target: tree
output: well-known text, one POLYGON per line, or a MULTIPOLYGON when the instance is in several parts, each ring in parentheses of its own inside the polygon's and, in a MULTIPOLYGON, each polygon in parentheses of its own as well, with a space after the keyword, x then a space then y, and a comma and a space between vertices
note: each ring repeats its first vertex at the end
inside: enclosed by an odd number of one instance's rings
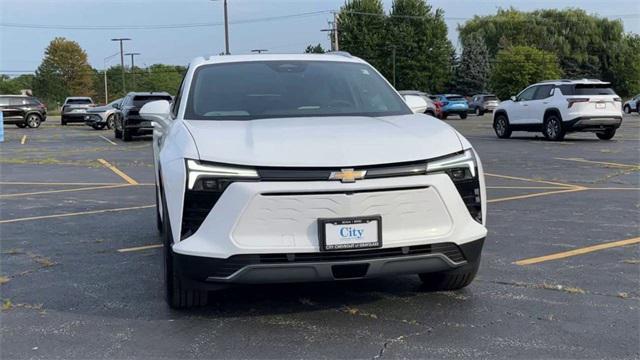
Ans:
POLYGON ((56 101, 61 102, 66 96, 94 96, 93 85, 94 72, 88 63, 87 55, 77 42, 68 40, 61 37, 56 37, 49 45, 45 51, 44 59, 38 68, 33 82, 34 94, 48 101, 56 101))
POLYGON ((353 55, 361 58, 380 70, 387 66, 387 59, 390 53, 385 47, 385 14, 381 0, 347 0, 345 4, 341 7, 338 17, 338 41, 340 50, 347 51, 353 55))
POLYGON ((317 45, 308 45, 304 52, 307 53, 324 53, 326 52, 322 46, 322 45, 318 43, 317 45))
POLYGON ((7 75, 2 74, 0 77, 0 94, 20 94, 22 90, 27 90, 32 89, 32 86, 34 75, 28 74, 23 74, 13 78, 7 75))
POLYGON ((634 34, 626 34, 621 42, 611 48, 611 65, 609 69, 613 73, 606 77, 613 78, 612 85, 619 95, 627 97, 633 96, 640 93, 640 35, 634 34))
POLYGON ((560 78, 562 74, 557 57, 552 53, 525 46, 516 46, 498 52, 494 66, 492 68, 489 82, 490 88, 500 99, 506 99, 515 94, 530 84, 544 80, 560 78))
MULTIPOLYGON (((395 46, 396 50, 396 88, 401 89, 412 89, 433 92, 444 91, 452 75, 451 58, 455 55, 453 47, 447 37, 447 29, 443 12, 439 9, 435 11, 423 0, 394 0, 388 22, 388 47, 395 46)), ((390 58, 388 53, 385 58, 390 58)))
MULTIPOLYGON (((554 9, 523 12, 514 9, 498 10, 497 15, 477 16, 459 27, 460 38, 463 43, 474 34, 482 37, 489 51, 490 59, 494 58, 500 50, 513 46, 528 46, 554 53, 565 75, 570 78, 597 78, 617 84, 626 82, 619 77, 626 77, 627 73, 615 72, 612 67, 616 61, 631 64, 635 55, 622 49, 630 47, 622 23, 618 20, 611 20, 588 14, 583 10, 577 9, 558 10, 554 9)), ((629 95, 630 89, 624 87, 616 90, 623 96, 629 95)))
POLYGON ((471 95, 485 92, 488 80, 490 68, 489 55, 488 50, 482 38, 479 35, 475 34, 466 39, 468 40, 463 45, 463 50, 459 65, 456 69, 456 84, 457 91, 465 95, 471 95))

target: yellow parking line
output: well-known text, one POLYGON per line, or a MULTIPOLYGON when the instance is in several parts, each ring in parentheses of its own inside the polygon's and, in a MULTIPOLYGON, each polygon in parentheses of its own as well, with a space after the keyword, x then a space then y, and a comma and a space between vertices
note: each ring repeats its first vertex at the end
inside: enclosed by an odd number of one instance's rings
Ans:
POLYGON ((525 181, 530 182, 543 183, 552 185, 572 188, 576 186, 576 185, 564 183, 554 182, 543 180, 539 180, 528 178, 511 176, 495 174, 487 173, 484 175, 488 176, 507 179, 525 181))
POLYGON ((588 188, 578 187, 574 187, 564 190, 557 190, 531 194, 521 195, 514 196, 487 200, 488 203, 493 203, 521 199, 545 196, 556 194, 565 193, 575 192, 589 190, 588 188))
POLYGON ((32 192, 26 193, 6 194, 0 195, 0 198, 5 198, 14 197, 35 195, 57 193, 70 192, 90 190, 104 189, 124 187, 128 187, 133 185, 125 184, 114 184, 116 185, 97 186, 91 187, 77 188, 56 190, 44 191, 32 192))
POLYGON ((35 220, 55 218, 76 216, 83 215, 87 215, 101 213, 114 212, 131 210, 144 209, 148 208, 155 207, 155 205, 143 205, 145 206, 140 206, 120 208, 109 209, 86 211, 82 212, 68 213, 30 217, 11 219, 4 220, 0 220, 0 224, 6 223, 10 223, 35 220))
MULTIPOLYGON (((30 185, 53 186, 89 186, 93 185, 97 186, 104 185, 124 185, 120 183, 95 183, 73 182, 69 183, 63 182, 0 182, 0 185, 27 185, 32 186, 30 185)), ((154 183, 139 183, 135 185, 142 186, 154 186, 154 183)))
POLYGON ((103 139, 113 145, 117 145, 118 144, 109 139, 101 135, 98 136, 103 139))
POLYGON ((636 168, 640 169, 640 164, 637 165, 625 164, 611 162, 593 161, 580 158, 556 158, 554 159, 560 160, 578 162, 594 164, 598 164, 616 167, 625 168, 636 168))
POLYGON ((109 169, 118 175, 130 184, 133 185, 138 185, 137 181, 130 177, 119 169, 105 160, 103 159, 98 159, 98 160, 101 164, 109 169))
POLYGON ((135 247, 119 249, 117 251, 122 253, 129 252, 139 251, 144 250, 156 248, 159 248, 163 246, 162 244, 153 244, 155 245, 151 245, 135 247))
POLYGON ((28 135, 23 135, 20 142, 23 146, 26 142, 27 136, 28 135))
POLYGON ((640 191, 640 188, 621 187, 603 187, 599 188, 588 188, 588 190, 597 190, 614 191, 631 190, 636 191, 640 191))
POLYGON ((529 265, 548 261, 561 259, 578 255, 581 255, 597 251, 615 247, 627 246, 640 243, 640 237, 639 237, 629 239, 611 242, 585 247, 563 252, 548 255, 544 256, 516 261, 514 264, 519 265, 529 265))
POLYGON ((532 190, 542 190, 567 189, 567 187, 565 186, 487 186, 488 189, 511 189, 532 190))

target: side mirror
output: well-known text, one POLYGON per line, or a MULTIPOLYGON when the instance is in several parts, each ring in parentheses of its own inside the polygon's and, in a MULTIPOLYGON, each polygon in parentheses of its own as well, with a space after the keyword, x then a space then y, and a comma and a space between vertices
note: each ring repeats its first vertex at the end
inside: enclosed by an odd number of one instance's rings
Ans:
POLYGON ((404 98, 405 102, 414 113, 424 113, 426 110, 428 106, 427 102, 421 97, 416 95, 404 95, 404 98))
POLYGON ((517 100, 516 96, 511 96, 510 99, 511 101, 516 102, 517 102, 517 100))
POLYGON ((120 109, 120 103, 115 103, 111 106, 113 106, 113 108, 118 109, 120 109))
POLYGON ((158 100, 156 101, 148 102, 140 109, 139 113, 142 118, 160 126, 163 127, 167 126, 170 120, 170 103, 165 100, 158 100))

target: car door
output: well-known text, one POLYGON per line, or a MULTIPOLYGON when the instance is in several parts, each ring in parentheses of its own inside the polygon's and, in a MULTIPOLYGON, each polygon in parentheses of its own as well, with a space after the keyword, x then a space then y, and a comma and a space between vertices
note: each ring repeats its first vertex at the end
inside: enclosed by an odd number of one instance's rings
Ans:
POLYGON ((537 88, 533 98, 529 103, 528 110, 530 112, 531 116, 532 123, 538 124, 542 124, 544 119, 544 114, 547 108, 549 107, 550 99, 553 93, 554 85, 550 84, 548 85, 543 85, 537 86, 537 88))
POLYGON ((2 109, 4 121, 8 121, 15 122, 22 119, 20 106, 21 102, 19 98, 13 97, 3 97, 1 101, 3 107, 2 109))
POLYGON ((531 86, 522 91, 520 94, 518 94, 508 115, 509 117, 509 122, 512 124, 528 124, 533 122, 533 116, 532 111, 530 108, 530 103, 533 99, 538 86, 531 86))

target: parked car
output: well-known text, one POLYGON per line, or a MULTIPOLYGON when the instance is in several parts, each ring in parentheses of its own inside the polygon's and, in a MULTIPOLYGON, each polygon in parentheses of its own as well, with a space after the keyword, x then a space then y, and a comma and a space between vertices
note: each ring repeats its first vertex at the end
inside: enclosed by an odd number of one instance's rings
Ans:
POLYGON ((4 124, 14 124, 20 128, 24 128, 28 126, 31 128, 38 128, 42 122, 46 121, 47 113, 46 106, 38 99, 32 96, 14 95, 0 95, 0 109, 3 115, 3 120, 4 124))
POLYGON ((482 116, 487 112, 493 112, 499 104, 499 100, 496 95, 490 94, 479 94, 473 96, 469 104, 469 108, 478 116, 482 116))
POLYGON ((126 142, 132 140, 132 136, 139 136, 151 134, 154 128, 150 122, 141 118, 139 114, 140 108, 145 104, 152 101, 163 100, 170 102, 172 101, 171 95, 165 92, 130 92, 123 98, 122 102, 113 106, 120 111, 115 111, 114 124, 114 136, 126 142))
POLYGON ((433 100, 431 99, 429 94, 420 91, 410 90, 404 90, 399 92, 403 97, 406 95, 411 95, 418 96, 424 99, 427 104, 427 108, 424 113, 428 115, 433 116, 435 117, 437 112, 436 106, 433 100))
POLYGON ((436 95, 429 95, 430 100, 434 103, 435 107, 436 110, 435 115, 437 118, 442 118, 442 104, 440 101, 440 97, 436 95))
POLYGON ((611 87, 610 83, 597 80, 581 79, 583 80, 550 80, 531 85, 509 100, 501 103, 495 110, 493 125, 496 135, 500 138, 508 138, 513 131, 521 131, 542 132, 548 140, 562 140, 566 133, 581 131, 595 132, 599 139, 608 140, 614 137, 617 129, 622 124, 622 102, 611 87))
POLYGON ((146 120, 155 122, 153 148, 157 187, 157 221, 163 235, 165 287, 169 306, 182 307, 205 304, 208 290, 231 284, 298 282, 370 278, 393 274, 417 274, 429 288, 452 290, 468 286, 476 274, 486 233, 486 196, 482 165, 470 143, 452 127, 413 111, 424 111, 425 102, 419 97, 406 95, 406 103, 378 71, 362 60, 344 53, 330 54, 268 55, 230 55, 192 60, 173 105, 166 101, 149 102, 139 111, 146 120))
POLYGON ((112 129, 114 128, 115 117, 118 110, 116 106, 122 102, 123 98, 118 98, 120 99, 115 100, 110 103, 103 106, 88 108, 86 111, 85 120, 85 124, 92 127, 97 130, 101 130, 105 128, 112 129))
POLYGON ((61 125, 67 125, 68 123, 79 122, 84 122, 87 109, 94 106, 93 100, 89 97, 67 97, 64 102, 61 109, 61 125))
POLYGON ((462 119, 466 119, 468 114, 469 108, 468 102, 463 96, 455 94, 441 94, 437 95, 441 108, 441 114, 440 119, 446 119, 450 115, 454 114, 458 115, 462 119))
POLYGON ((635 111, 635 112, 640 113, 640 93, 633 98, 627 101, 623 104, 623 109, 626 114, 630 114, 635 111))

